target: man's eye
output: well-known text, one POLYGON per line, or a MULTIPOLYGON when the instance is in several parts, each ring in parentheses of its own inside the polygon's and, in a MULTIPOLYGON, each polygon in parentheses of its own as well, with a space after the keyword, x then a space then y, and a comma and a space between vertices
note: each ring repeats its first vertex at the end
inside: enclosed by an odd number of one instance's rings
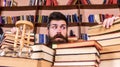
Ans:
POLYGON ((62 26, 61 29, 66 29, 66 26, 62 26))
POLYGON ((57 29, 57 26, 53 26, 50 28, 54 29, 57 29))

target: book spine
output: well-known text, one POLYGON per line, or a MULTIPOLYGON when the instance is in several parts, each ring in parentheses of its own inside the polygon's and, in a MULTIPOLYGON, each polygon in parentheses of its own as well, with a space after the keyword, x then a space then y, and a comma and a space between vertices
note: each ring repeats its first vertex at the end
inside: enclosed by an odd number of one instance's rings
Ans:
POLYGON ((88 20, 90 23, 94 23, 94 15, 92 13, 90 16, 89 14, 88 20))

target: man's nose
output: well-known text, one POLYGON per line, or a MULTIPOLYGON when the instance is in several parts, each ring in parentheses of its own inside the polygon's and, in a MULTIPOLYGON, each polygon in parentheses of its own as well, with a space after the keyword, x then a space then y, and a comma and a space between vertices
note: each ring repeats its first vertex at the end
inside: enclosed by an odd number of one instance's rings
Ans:
POLYGON ((61 32, 62 30, 59 26, 57 29, 57 32, 61 32))

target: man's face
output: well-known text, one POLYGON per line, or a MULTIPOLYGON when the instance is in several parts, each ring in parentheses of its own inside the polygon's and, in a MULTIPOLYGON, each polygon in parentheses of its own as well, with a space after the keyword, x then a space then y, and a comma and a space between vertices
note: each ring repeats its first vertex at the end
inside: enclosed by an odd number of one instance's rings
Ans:
POLYGON ((65 43, 67 40, 67 26, 65 21, 63 20, 53 20, 50 22, 50 26, 48 31, 50 39, 52 43, 65 43))

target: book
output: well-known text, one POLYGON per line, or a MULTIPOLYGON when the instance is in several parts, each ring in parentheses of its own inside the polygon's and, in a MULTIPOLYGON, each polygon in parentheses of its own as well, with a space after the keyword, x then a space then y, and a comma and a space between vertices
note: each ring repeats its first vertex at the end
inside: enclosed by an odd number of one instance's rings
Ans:
POLYGON ((106 53, 119 52, 120 50, 120 44, 116 44, 118 45, 105 46, 104 45, 102 50, 100 50, 101 55, 102 53, 106 53))
POLYGON ((94 46, 99 50, 103 49, 102 48, 102 47, 97 41, 93 40, 88 40, 90 41, 81 41, 70 43, 58 44, 53 44, 52 48, 55 48, 53 49, 58 48, 66 48, 77 47, 81 47, 94 46))
POLYGON ((120 40, 119 42, 120 38, 120 37, 117 37, 113 38, 104 40, 96 41, 99 43, 103 46, 108 46, 113 45, 120 44, 120 40))
POLYGON ((115 52, 107 53, 101 53, 100 58, 102 60, 109 60, 120 59, 120 55, 119 57, 120 53, 120 50, 119 52, 115 52))
POLYGON ((120 19, 117 19, 113 25, 108 29, 105 28, 101 25, 99 25, 93 26, 89 28, 87 33, 88 33, 89 36, 96 35, 104 34, 112 32, 119 31, 120 29, 120 19))
POLYGON ((58 6, 58 4, 57 0, 52 0, 52 1, 54 5, 54 6, 58 6))
POLYGON ((101 61, 101 64, 100 62, 99 67, 119 67, 120 65, 120 59, 115 59, 113 60, 105 60, 101 61))
POLYGON ((49 61, 49 62, 53 62, 53 56, 45 52, 41 52, 40 51, 36 52, 32 52, 30 56, 31 59, 39 60, 43 59, 49 61))
POLYGON ((42 51, 48 53, 52 55, 54 55, 55 51, 51 48, 47 47, 46 45, 40 44, 36 44, 32 46, 31 47, 33 51, 33 52, 42 51))
POLYGON ((88 40, 100 40, 98 41, 103 40, 104 40, 116 38, 118 37, 119 39, 120 35, 119 36, 120 32, 119 31, 117 32, 110 33, 108 34, 96 35, 92 36, 88 36, 88 40))
POLYGON ((59 54, 55 55, 55 62, 69 62, 76 61, 74 62, 78 61, 80 62, 84 61, 82 62, 89 61, 98 61, 96 62, 100 63, 100 59, 98 55, 94 53, 90 53, 86 54, 73 54, 63 55, 59 54))
POLYGON ((97 53, 95 54, 100 55, 99 50, 98 50, 94 47, 81 47, 79 48, 65 48, 55 49, 56 55, 58 54, 58 55, 60 54, 64 55, 71 54, 82 54, 93 53, 97 53))
POLYGON ((80 62, 54 62, 54 66, 57 66, 55 67, 59 66, 63 67, 61 66, 73 66, 71 67, 77 66, 79 67, 82 66, 80 67, 85 66, 93 66, 97 67, 100 66, 96 63, 98 62, 93 61, 89 61, 83 62, 84 61, 80 62))
POLYGON ((13 67, 51 67, 52 65, 52 63, 48 61, 44 60, 35 60, 22 58, 18 58, 8 57, 0 57, 1 61, 0 59, 0 66, 4 66, 13 67), (8 63, 8 61, 9 61, 9 62, 8 63))
POLYGON ((52 4, 51 0, 46 0, 46 6, 51 6, 52 4))
POLYGON ((73 65, 75 66, 71 65, 73 66, 69 65, 67 66, 65 65, 63 66, 52 66, 55 67, 97 67, 94 65, 80 65, 82 66, 78 65, 73 65))

